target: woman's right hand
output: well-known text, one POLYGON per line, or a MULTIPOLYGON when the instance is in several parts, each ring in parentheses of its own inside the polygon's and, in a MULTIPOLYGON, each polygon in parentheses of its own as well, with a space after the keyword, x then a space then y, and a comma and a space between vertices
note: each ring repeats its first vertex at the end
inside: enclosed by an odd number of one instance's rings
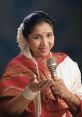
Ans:
POLYGON ((36 80, 38 79, 34 79, 30 81, 29 86, 30 89, 32 89, 30 90, 34 92, 41 91, 45 90, 46 88, 51 86, 52 80, 48 79, 43 79, 40 81, 36 80))

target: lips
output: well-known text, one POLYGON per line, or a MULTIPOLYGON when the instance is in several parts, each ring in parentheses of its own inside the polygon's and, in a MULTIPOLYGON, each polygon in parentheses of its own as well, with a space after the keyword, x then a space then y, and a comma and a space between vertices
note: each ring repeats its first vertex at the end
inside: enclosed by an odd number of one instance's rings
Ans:
POLYGON ((45 52, 50 50, 47 48, 39 48, 40 51, 45 52))

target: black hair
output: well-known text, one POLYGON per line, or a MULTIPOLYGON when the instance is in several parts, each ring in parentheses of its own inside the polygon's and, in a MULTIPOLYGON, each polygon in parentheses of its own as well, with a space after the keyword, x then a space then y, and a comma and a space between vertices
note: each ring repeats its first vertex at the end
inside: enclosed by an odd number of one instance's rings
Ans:
POLYGON ((35 11, 33 12, 24 18, 23 23, 24 27, 23 25, 23 29, 22 32, 24 37, 27 38, 28 38, 28 35, 32 33, 33 29, 35 26, 36 25, 41 22, 46 22, 50 24, 53 30, 54 33, 55 27, 54 20, 46 13, 42 11, 35 11))

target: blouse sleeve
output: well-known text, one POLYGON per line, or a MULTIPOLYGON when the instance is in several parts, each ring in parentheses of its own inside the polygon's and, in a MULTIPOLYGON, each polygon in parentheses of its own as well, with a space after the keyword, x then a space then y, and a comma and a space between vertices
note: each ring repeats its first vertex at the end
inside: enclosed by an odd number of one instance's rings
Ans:
POLYGON ((82 88, 81 77, 81 73, 77 63, 75 63, 75 65, 73 69, 74 80, 72 88, 72 92, 80 99, 80 106, 79 117, 81 117, 82 115, 82 88))
POLYGON ((75 63, 75 65, 73 69, 72 75, 75 76, 73 78, 72 91, 75 95, 76 94, 82 101, 82 88, 81 77, 81 73, 77 63, 75 63))

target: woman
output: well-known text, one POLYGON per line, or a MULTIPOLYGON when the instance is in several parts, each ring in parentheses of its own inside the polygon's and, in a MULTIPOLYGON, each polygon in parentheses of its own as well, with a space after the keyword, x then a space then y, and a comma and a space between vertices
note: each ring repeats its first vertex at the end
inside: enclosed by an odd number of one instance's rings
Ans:
POLYGON ((10 61, 5 72, 2 77, 0 85, 0 103, 2 111, 2 113, 4 117, 7 115, 13 117, 25 117, 63 117, 80 116, 82 110, 81 106, 82 98, 82 88, 80 71, 77 64, 68 56, 66 54, 58 52, 55 53, 51 52, 52 47, 53 48, 55 40, 55 25, 53 20, 45 13, 41 11, 35 11, 23 19, 23 22, 18 29, 17 38, 18 45, 21 49, 21 53, 10 61), (56 67, 55 65, 54 72, 56 73, 56 77, 54 74, 53 78, 48 64, 48 60, 50 60, 50 58, 54 58, 56 67))

